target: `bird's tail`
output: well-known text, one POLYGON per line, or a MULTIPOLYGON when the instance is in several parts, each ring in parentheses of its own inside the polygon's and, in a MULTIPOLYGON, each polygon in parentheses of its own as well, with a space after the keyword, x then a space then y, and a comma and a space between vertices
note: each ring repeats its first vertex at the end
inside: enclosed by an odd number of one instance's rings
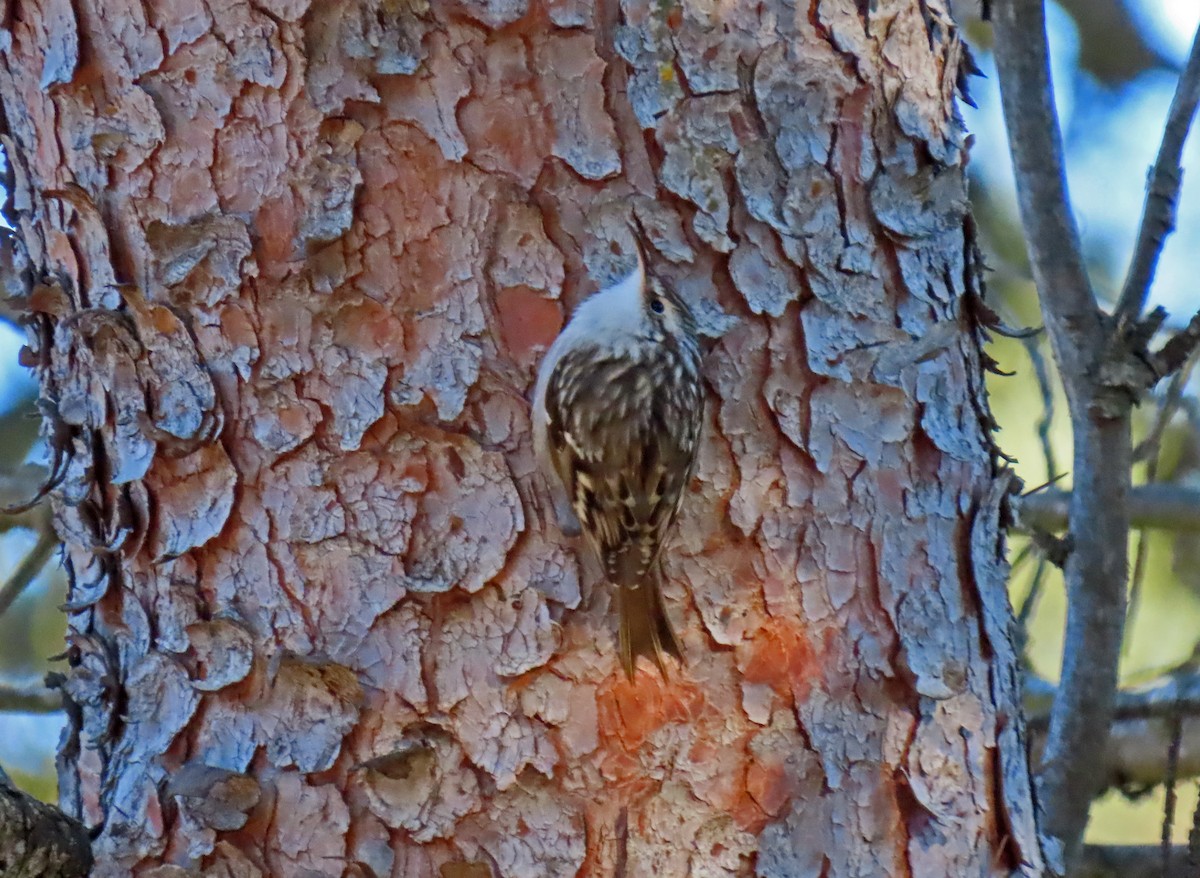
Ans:
POLYGON ((669 653, 682 662, 682 652, 664 607, 661 590, 661 576, 657 563, 643 579, 617 585, 620 622, 619 639, 620 659, 630 681, 634 677, 637 657, 643 655, 653 659, 664 679, 667 675, 663 654, 669 653))

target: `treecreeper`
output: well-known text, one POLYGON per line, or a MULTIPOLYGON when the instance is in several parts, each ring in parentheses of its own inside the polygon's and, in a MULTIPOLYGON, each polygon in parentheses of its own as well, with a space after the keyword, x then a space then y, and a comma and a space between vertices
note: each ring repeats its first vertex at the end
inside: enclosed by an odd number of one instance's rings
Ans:
POLYGON ((665 610, 661 592, 663 543, 674 522, 695 465, 703 415, 700 347, 694 315, 678 293, 648 271, 639 251, 637 265, 627 277, 585 299, 551 346, 540 367, 534 398, 533 424, 536 453, 553 486, 560 523, 569 532, 573 515, 616 593, 619 615, 619 657, 627 676, 633 679, 637 656, 648 656, 666 676, 665 653, 682 660, 681 648, 665 610))

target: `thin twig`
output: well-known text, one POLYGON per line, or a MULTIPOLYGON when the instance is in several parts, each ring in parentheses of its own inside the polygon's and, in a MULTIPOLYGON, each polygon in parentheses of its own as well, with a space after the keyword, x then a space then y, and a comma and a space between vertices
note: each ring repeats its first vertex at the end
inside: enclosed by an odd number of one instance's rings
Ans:
POLYGON ((1017 619, 1018 629, 1024 637, 1028 622, 1040 598, 1048 566, 1048 560, 1043 556, 1038 558, 1037 564, 1028 593, 1021 605, 1017 619))
POLYGON ((1039 780, 1044 832, 1061 841, 1068 867, 1078 853, 1095 784, 1091 766, 1103 756, 1110 724, 1125 612, 1128 523, 1126 506, 1131 464, 1130 399, 1100 406, 1104 363, 1114 341, 1088 279, 1067 190, 1060 133, 1051 82, 1043 0, 1007 0, 994 8, 995 56, 1025 238, 1045 324, 1069 403, 1074 438, 1073 479, 1070 510, 1072 548, 1064 569, 1068 603, 1062 670, 1039 780))
POLYGON ((0 616, 4 613, 36 577, 39 572, 45 567, 58 543, 57 537, 48 529, 39 534, 38 539, 33 549, 26 554, 7 581, 0 585, 0 616))
POLYGON ((1187 848, 1187 860, 1190 871, 1186 874, 1193 875, 1200 874, 1200 785, 1198 785, 1197 803, 1193 813, 1192 823, 1187 848))
POLYGON ((26 464, 11 472, 0 473, 0 530, 6 530, 13 527, 37 527, 38 523, 47 517, 42 504, 27 502, 30 497, 39 496, 39 491, 50 478, 46 467, 35 464, 26 464))
POLYGON ((1149 459, 1156 454, 1161 445, 1162 439, 1169 424, 1182 403, 1187 385, 1196 363, 1197 355, 1194 351, 1183 367, 1173 374, 1167 389, 1162 396, 1162 402, 1158 407, 1154 423, 1147 435, 1137 446, 1134 451, 1134 461, 1139 462, 1149 459))
POLYGON ((1053 480, 1059 471, 1050 437, 1054 416, 1054 395, 1049 372, 1040 348, 1040 339, 1036 337, 1022 339, 1033 368, 1041 396, 1042 416, 1037 425, 1037 432, 1046 470, 1045 479, 1053 480))
MULTIPOLYGON (((1142 591, 1148 562, 1150 539, 1146 528, 1137 528, 1138 539, 1130 581, 1126 615, 1126 634, 1122 647, 1122 655, 1128 655, 1132 640, 1131 634, 1140 607, 1142 591)), ((1157 460, 1151 464, 1149 481, 1153 483, 1157 475, 1157 460)))
MULTIPOLYGON (((1042 414, 1036 427, 1045 468, 1046 488, 1056 480, 1059 472, 1050 435, 1055 415, 1054 396, 1050 373, 1040 347, 1040 337, 1030 336, 1022 340, 1033 368, 1041 396, 1042 414)), ((1038 556, 1036 569, 1028 592, 1020 608, 1017 619, 1017 635, 1020 639, 1020 652, 1024 654, 1028 638, 1028 622, 1039 601, 1049 567, 1045 554, 1038 556)))
MULTIPOLYGON (((1025 655, 1028 642, 1028 622, 1039 600, 1046 570, 1047 562, 1043 555, 1038 554, 1036 559, 1037 563, 1029 590, 1021 603, 1017 616, 1014 636, 1015 644, 1018 655, 1025 655)), ((1028 559, 1035 557, 1036 542, 1030 538, 1025 544, 1010 565, 1010 580, 1028 559)))
MULTIPOLYGON (((1162 401, 1157 410, 1154 423, 1148 436, 1134 449, 1134 460, 1146 459, 1145 484, 1157 483, 1162 438, 1169 423, 1179 405, 1196 359, 1194 352, 1182 367, 1172 377, 1162 401)), ((1132 640, 1128 633, 1133 629, 1140 607, 1142 592, 1149 555, 1149 536, 1144 528, 1139 528, 1137 546, 1129 590, 1128 604, 1126 616, 1126 637, 1123 646, 1123 654, 1127 655, 1132 640)))
POLYGON ((63 698, 61 692, 50 689, 40 680, 15 682, 0 681, 0 711, 43 714, 63 711, 63 698))
POLYGON ((1014 575, 1024 563, 1025 563, 1032 557, 1033 549, 1032 543, 1027 541, 1017 553, 1010 564, 1010 576, 1014 575))
POLYGON ((1171 869, 1173 827, 1177 802, 1176 784, 1182 738, 1182 719, 1176 714, 1171 719, 1171 741, 1167 754, 1167 762, 1165 784, 1164 813, 1160 839, 1162 866, 1162 878, 1169 878, 1171 869))
MULTIPOLYGON (((1130 582, 1126 618, 1126 634, 1121 653, 1127 656, 1132 640, 1130 633, 1133 629, 1140 607, 1142 590, 1149 557, 1149 534, 1146 528, 1138 528, 1138 542, 1130 582)), ((1158 462, 1157 448, 1147 464, 1146 483, 1153 484, 1157 482, 1158 462)))
POLYGON ((1149 175, 1145 202, 1134 253, 1116 312, 1122 322, 1134 321, 1144 308, 1166 238, 1175 227, 1176 208, 1182 177, 1180 162, 1183 148, 1200 100, 1200 29, 1194 38, 1188 60, 1177 84, 1156 161, 1149 175))

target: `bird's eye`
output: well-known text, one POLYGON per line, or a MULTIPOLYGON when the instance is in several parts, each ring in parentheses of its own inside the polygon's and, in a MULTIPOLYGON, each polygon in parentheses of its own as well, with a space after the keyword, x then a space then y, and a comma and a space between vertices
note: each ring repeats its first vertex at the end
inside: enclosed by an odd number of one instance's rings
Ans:
POLYGON ((663 314, 665 310, 664 302, 659 298, 655 298, 651 300, 650 306, 653 311, 658 314, 663 314))

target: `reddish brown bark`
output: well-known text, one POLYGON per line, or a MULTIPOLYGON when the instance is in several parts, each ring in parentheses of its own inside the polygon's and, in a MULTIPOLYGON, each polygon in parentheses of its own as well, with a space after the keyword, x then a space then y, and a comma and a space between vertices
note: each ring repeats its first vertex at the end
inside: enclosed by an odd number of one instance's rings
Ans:
POLYGON ((940 1, 882 3, 865 19, 854 2, 702 4, 543 2, 108 2, 45 0, 10 5, 0 74, 18 222, 44 283, 33 304, 43 394, 57 413, 68 463, 55 500, 73 571, 69 693, 81 708, 61 757, 63 807, 97 826, 97 874, 328 875, 958 875, 1041 870, 1018 717, 999 527, 1006 484, 992 460, 972 298, 975 276, 953 91, 961 47, 940 1), (707 438, 668 561, 668 601, 688 662, 669 682, 645 671, 630 685, 616 665, 610 596, 557 530, 529 449, 527 393, 540 355, 575 302, 622 267, 631 217, 645 231, 651 265, 694 303, 709 334, 707 438))

